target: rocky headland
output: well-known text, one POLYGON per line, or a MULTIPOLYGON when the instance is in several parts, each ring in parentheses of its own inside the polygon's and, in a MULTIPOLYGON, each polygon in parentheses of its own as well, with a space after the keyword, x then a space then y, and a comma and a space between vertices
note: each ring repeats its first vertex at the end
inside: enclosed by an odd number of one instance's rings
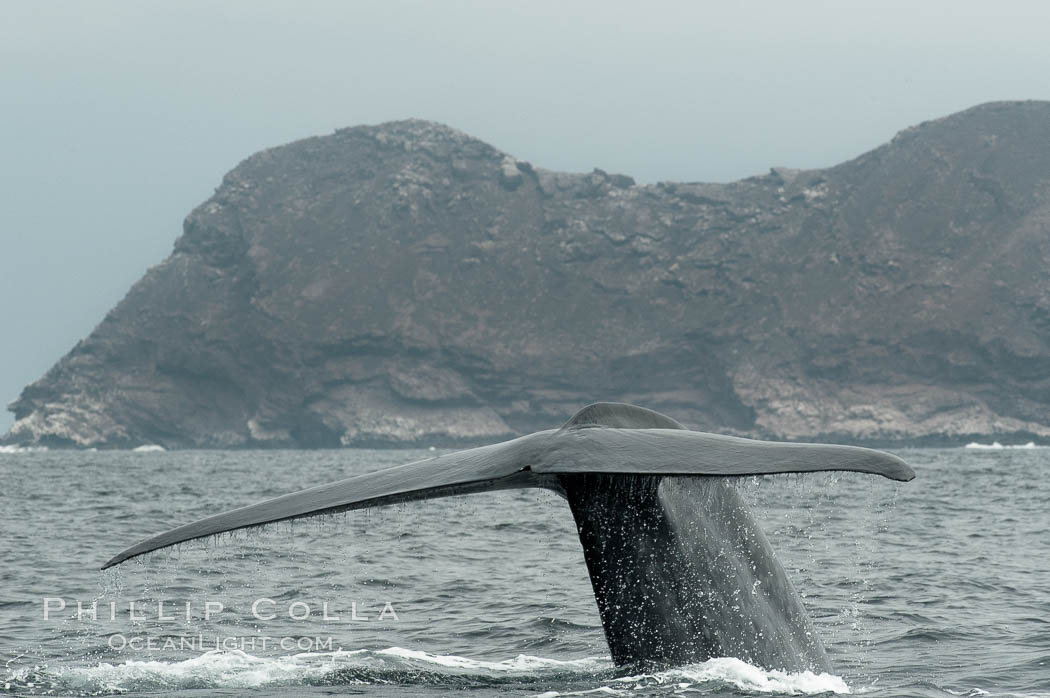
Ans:
POLYGON ((227 174, 213 196, 190 213, 171 256, 148 272, 92 332, 9 406, 17 420, 4 441, 28 445, 124 447, 150 443, 171 447, 312 447, 481 443, 555 425, 594 400, 628 401, 667 412, 692 428, 768 438, 890 444, 959 444, 978 438, 1050 441, 1050 102, 992 103, 906 129, 884 146, 822 171, 773 168, 768 174, 726 184, 664 182, 641 186, 624 174, 551 172, 443 125, 415 120, 350 128, 256 153, 227 174))

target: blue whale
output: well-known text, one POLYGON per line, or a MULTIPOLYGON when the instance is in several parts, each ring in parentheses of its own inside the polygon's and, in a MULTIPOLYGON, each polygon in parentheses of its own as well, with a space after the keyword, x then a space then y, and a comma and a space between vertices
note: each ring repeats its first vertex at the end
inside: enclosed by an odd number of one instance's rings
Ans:
POLYGON ((106 562, 103 569, 151 551, 214 534, 291 519, 429 498, 524 487, 546 488, 564 496, 575 519, 604 631, 616 665, 649 668, 684 665, 717 657, 734 657, 768 669, 826 671, 830 669, 824 648, 785 571, 733 482, 734 476, 843 470, 870 473, 901 481, 911 480, 915 473, 901 458, 876 450, 840 445, 769 442, 691 431, 668 416, 640 407, 617 403, 596 403, 581 410, 561 428, 538 432, 506 442, 470 449, 361 475, 296 492, 180 526, 136 544, 106 562))

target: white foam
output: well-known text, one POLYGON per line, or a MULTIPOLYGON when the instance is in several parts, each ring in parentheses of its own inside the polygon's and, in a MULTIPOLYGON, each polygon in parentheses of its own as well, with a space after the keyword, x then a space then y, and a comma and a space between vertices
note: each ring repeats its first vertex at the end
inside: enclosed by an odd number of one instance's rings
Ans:
MULTIPOLYGON (((529 677, 545 673, 578 672, 589 675, 613 666, 606 657, 564 661, 524 655, 498 662, 477 660, 453 655, 438 655, 420 651, 392 647, 384 650, 338 650, 330 652, 312 652, 276 657, 257 657, 240 650, 213 650, 183 661, 128 660, 119 664, 103 663, 93 666, 44 667, 35 677, 37 684, 47 683, 64 691, 95 693, 113 693, 210 688, 247 689, 268 686, 311 685, 324 682, 327 675, 341 669, 361 670, 338 681, 350 683, 370 683, 369 671, 377 671, 377 682, 389 683, 382 672, 409 669, 422 669, 447 675, 450 681, 465 675, 529 677)), ((9 673, 7 681, 26 686, 25 677, 9 673)))
POLYGON ((119 692, 163 689, 184 689, 205 687, 250 688, 269 684, 300 683, 310 678, 319 677, 331 670, 331 664, 303 661, 296 655, 271 659, 256 657, 239 650, 225 651, 216 650, 179 662, 129 660, 121 664, 101 663, 94 667, 74 667, 59 669, 56 674, 66 688, 83 691, 119 692))
POLYGON ((553 669, 558 671, 573 670, 593 671, 609 667, 608 662, 597 658, 589 658, 577 660, 558 660, 526 655, 519 655, 513 659, 496 662, 478 660, 452 655, 437 655, 421 651, 393 647, 373 653, 380 656, 390 656, 444 666, 444 667, 474 671, 504 673, 508 672, 523 673, 553 669))
POLYGON ((134 452, 146 453, 159 452, 164 452, 167 450, 165 448, 159 445, 155 444, 144 444, 146 445, 141 445, 131 450, 134 452))
POLYGON ((767 670, 734 658, 714 658, 702 663, 648 675, 620 678, 620 682, 671 684, 684 684, 688 685, 717 681, 732 685, 743 691, 766 693, 807 694, 832 692, 847 695, 852 691, 841 677, 827 673, 817 674, 811 671, 792 673, 779 670, 767 670))
POLYGON ((964 448, 968 449, 991 450, 1018 449, 1034 449, 1039 448, 1035 443, 1030 441, 1022 445, 1004 445, 997 441, 990 444, 983 444, 976 442, 967 443, 964 448))
POLYGON ((14 445, 0 445, 0 453, 7 454, 43 452, 49 451, 46 446, 40 446, 26 447, 14 445))
POLYGON ((560 696, 593 695, 600 694, 606 695, 625 696, 631 695, 624 691, 614 689, 607 686, 603 686, 595 689, 562 693, 555 691, 549 691, 535 696, 532 698, 556 698, 560 696))
POLYGON ((698 664, 652 673, 612 679, 608 682, 618 687, 605 686, 593 690, 560 693, 555 691, 540 694, 535 698, 554 698, 558 696, 583 695, 601 692, 627 696, 637 690, 656 685, 664 685, 673 688, 675 693, 693 689, 696 684, 716 682, 730 685, 741 691, 752 693, 772 693, 793 695, 830 693, 851 694, 851 689, 840 676, 827 673, 817 674, 811 671, 792 673, 776 670, 767 670, 734 658, 715 658, 698 664))
POLYGON ((827 693, 850 694, 851 690, 841 677, 825 673, 818 674, 808 671, 797 673, 763 669, 733 658, 718 658, 676 669, 619 678, 597 676, 614 668, 606 656, 563 661, 521 654, 505 661, 488 661, 393 647, 382 650, 343 650, 304 653, 277 657, 257 657, 240 650, 215 650, 181 661, 128 660, 119 664, 101 663, 94 666, 34 667, 31 675, 8 672, 8 686, 48 686, 68 692, 113 693, 211 688, 248 689, 269 686, 315 685, 333 680, 330 674, 343 669, 355 670, 337 679, 341 683, 365 684, 374 681, 389 684, 392 672, 421 670, 446 675, 451 683, 464 676, 502 677, 510 680, 538 678, 548 675, 575 674, 586 681, 589 676, 597 686, 567 693, 552 691, 540 694, 544 698, 571 695, 607 694, 628 696, 652 686, 666 686, 678 693, 712 681, 750 693, 808 694, 827 693))

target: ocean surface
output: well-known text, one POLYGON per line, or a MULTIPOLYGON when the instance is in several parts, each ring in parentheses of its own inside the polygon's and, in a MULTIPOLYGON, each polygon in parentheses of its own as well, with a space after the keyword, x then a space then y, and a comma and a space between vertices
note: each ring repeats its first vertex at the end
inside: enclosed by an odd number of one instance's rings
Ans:
POLYGON ((803 598, 829 652, 834 674, 783 674, 725 658, 641 676, 614 667, 608 655, 573 521, 565 502, 548 492, 527 490, 480 494, 312 519, 188 544, 100 573, 99 565, 137 540, 184 522, 301 488, 434 455, 429 451, 104 452, 0 450, 0 693, 62 695, 449 695, 679 695, 862 694, 868 696, 1050 696, 1050 448, 897 450, 918 472, 915 481, 903 484, 857 473, 742 478, 740 486, 803 598))

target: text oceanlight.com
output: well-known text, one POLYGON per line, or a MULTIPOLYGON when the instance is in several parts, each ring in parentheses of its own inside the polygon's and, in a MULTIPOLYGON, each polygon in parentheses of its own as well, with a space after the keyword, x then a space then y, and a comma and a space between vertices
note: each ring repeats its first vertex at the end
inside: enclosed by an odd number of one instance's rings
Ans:
POLYGON ((339 648, 334 644, 332 636, 287 636, 283 637, 218 635, 210 636, 202 634, 177 637, 154 637, 142 635, 132 636, 117 633, 109 636, 108 645, 114 651, 196 651, 205 652, 215 650, 229 651, 258 652, 279 649, 287 652, 296 651, 304 652, 333 651, 339 648))

